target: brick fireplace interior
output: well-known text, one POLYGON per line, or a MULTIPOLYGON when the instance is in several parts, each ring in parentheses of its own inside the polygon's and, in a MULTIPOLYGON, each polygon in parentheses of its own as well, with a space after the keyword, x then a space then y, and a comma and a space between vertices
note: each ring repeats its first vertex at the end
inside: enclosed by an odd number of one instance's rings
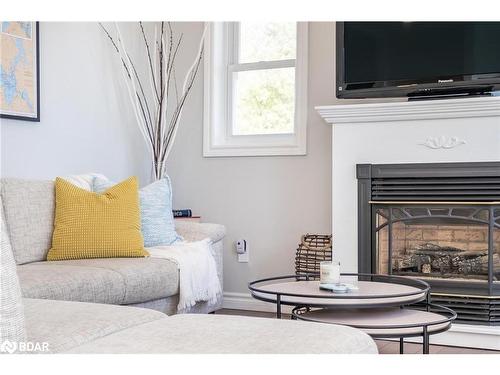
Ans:
MULTIPOLYGON (((489 250, 489 236, 488 209, 475 208, 469 207, 465 208, 437 207, 430 205, 430 207, 411 207, 392 208, 392 213, 388 213, 391 208, 376 208, 376 235, 377 273, 389 273, 399 275, 417 276, 423 278, 441 278, 477 281, 488 280, 489 250), (389 228, 388 219, 393 216, 392 228, 389 228), (389 266, 389 250, 391 250, 392 262, 389 266), (389 249, 389 231, 391 235, 391 249, 389 249)), ((496 227, 493 231, 493 281, 499 281, 500 273, 500 259, 499 255, 500 231, 496 227)))

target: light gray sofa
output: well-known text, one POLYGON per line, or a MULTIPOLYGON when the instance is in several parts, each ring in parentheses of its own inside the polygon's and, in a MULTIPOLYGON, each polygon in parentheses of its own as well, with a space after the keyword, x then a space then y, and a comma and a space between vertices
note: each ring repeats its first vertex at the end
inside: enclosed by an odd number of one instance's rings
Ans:
MULTIPOLYGON (((141 295, 140 281, 144 283, 142 289, 166 282, 158 272, 177 273, 169 264, 149 263, 146 258, 142 264, 117 260, 99 263, 59 263, 58 268, 39 260, 33 260, 34 250, 47 246, 46 241, 40 246, 38 237, 47 236, 47 221, 51 211, 46 196, 50 191, 50 184, 4 181, 0 202, 1 229, 0 268, 0 353, 169 353, 343 353, 378 353, 374 341, 362 331, 349 327, 297 321, 218 315, 185 314, 170 316, 151 309, 114 305, 113 303, 137 302, 155 296, 145 289, 141 295), (63 298, 99 300, 107 303, 94 303, 59 300, 63 298), (37 294, 45 298, 21 298, 21 289, 24 294, 37 294), (25 351, 26 343, 31 343, 36 351, 25 351), (24 278, 25 286, 20 286, 17 272, 24 278), (21 243, 29 251, 25 253, 18 250, 21 243), (13 197, 13 186, 17 187, 18 197, 13 197), (5 220, 7 209, 11 211, 9 219, 5 220), (116 274, 124 279, 121 283, 115 278, 116 274), (19 210, 15 216, 12 211, 16 206, 19 210), (12 247, 16 240, 18 253, 12 247), (93 281, 89 279, 92 274, 97 275, 93 281)), ((186 223, 183 233, 187 238, 194 238, 200 227, 186 223)), ((150 306, 163 299, 173 299, 175 295, 163 296, 159 293, 160 298, 142 303, 150 306)), ((207 228, 223 237, 223 228, 202 226, 207 228)), ((175 293, 173 286, 168 293, 175 293)))
POLYGON ((371 354, 377 352, 377 348, 373 340, 364 332, 350 327, 298 321, 223 315, 179 314, 169 317, 155 310, 132 307, 85 303, 34 299, 24 299, 27 339, 31 342, 47 342, 49 353, 99 353, 106 354, 191 353, 195 354, 216 353, 233 353, 237 354, 256 353, 262 354, 285 353, 371 354))
MULTIPOLYGON (((179 276, 177 265, 172 261, 164 259, 146 258, 122 258, 55 261, 47 262, 46 255, 51 245, 55 202, 53 181, 44 181, 2 178, 1 183, 1 192, 7 228, 15 259, 23 297, 30 298, 86 302, 144 307, 160 311, 170 315, 177 312, 179 284, 179 276)), ((223 280, 222 254, 225 229, 223 225, 178 221, 175 226, 179 234, 189 241, 201 240, 208 237, 213 241, 212 251, 217 264, 218 274, 221 284, 223 280)), ((198 303, 187 312, 209 313, 218 309, 222 306, 222 296, 215 304, 198 303)))

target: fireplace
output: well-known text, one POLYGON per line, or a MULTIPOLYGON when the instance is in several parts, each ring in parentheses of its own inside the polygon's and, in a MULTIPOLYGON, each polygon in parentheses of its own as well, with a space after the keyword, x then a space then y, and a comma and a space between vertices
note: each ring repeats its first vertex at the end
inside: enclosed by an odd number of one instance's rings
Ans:
POLYGON ((458 313, 458 320, 469 323, 500 325, 500 162, 480 163, 391 164, 357 164, 358 190, 358 266, 360 272, 399 275, 420 278, 430 283, 433 300, 452 308, 458 313))
POLYGON ((499 282, 500 278, 500 258, 496 248, 500 243, 500 229, 495 226, 495 220, 500 220, 500 208, 488 207, 468 203, 463 205, 425 203, 421 204, 380 204, 372 202, 375 215, 373 230, 375 237, 375 249, 374 256, 376 273, 410 276, 431 280, 447 282, 435 285, 434 290, 443 289, 447 291, 451 289, 484 294, 500 292, 494 288, 495 284, 487 281, 499 282), (489 260, 493 261, 492 276, 489 271, 489 260), (493 240, 493 247, 490 247, 490 236, 493 240))

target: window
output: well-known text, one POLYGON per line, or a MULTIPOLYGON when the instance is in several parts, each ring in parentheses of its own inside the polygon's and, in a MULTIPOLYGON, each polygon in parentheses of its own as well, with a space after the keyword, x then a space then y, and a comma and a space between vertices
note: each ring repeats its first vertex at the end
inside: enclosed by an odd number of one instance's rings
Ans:
POLYGON ((240 22, 242 23, 212 23, 206 36, 205 45, 205 94, 204 117, 204 156, 252 156, 275 155, 304 155, 306 151, 307 79, 307 23, 240 22))

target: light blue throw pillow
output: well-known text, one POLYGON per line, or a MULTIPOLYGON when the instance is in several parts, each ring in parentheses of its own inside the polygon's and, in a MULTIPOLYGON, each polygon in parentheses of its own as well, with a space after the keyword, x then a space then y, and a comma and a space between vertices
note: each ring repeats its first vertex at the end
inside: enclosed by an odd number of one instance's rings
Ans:
MULTIPOLYGON (((139 190, 141 222, 141 229, 144 240, 144 246, 149 247, 163 245, 170 245, 182 238, 176 233, 172 208, 172 192, 170 179, 166 177, 151 184, 139 190)), ((93 182, 93 192, 102 193, 117 183, 115 183, 101 177, 96 177, 93 182)))

